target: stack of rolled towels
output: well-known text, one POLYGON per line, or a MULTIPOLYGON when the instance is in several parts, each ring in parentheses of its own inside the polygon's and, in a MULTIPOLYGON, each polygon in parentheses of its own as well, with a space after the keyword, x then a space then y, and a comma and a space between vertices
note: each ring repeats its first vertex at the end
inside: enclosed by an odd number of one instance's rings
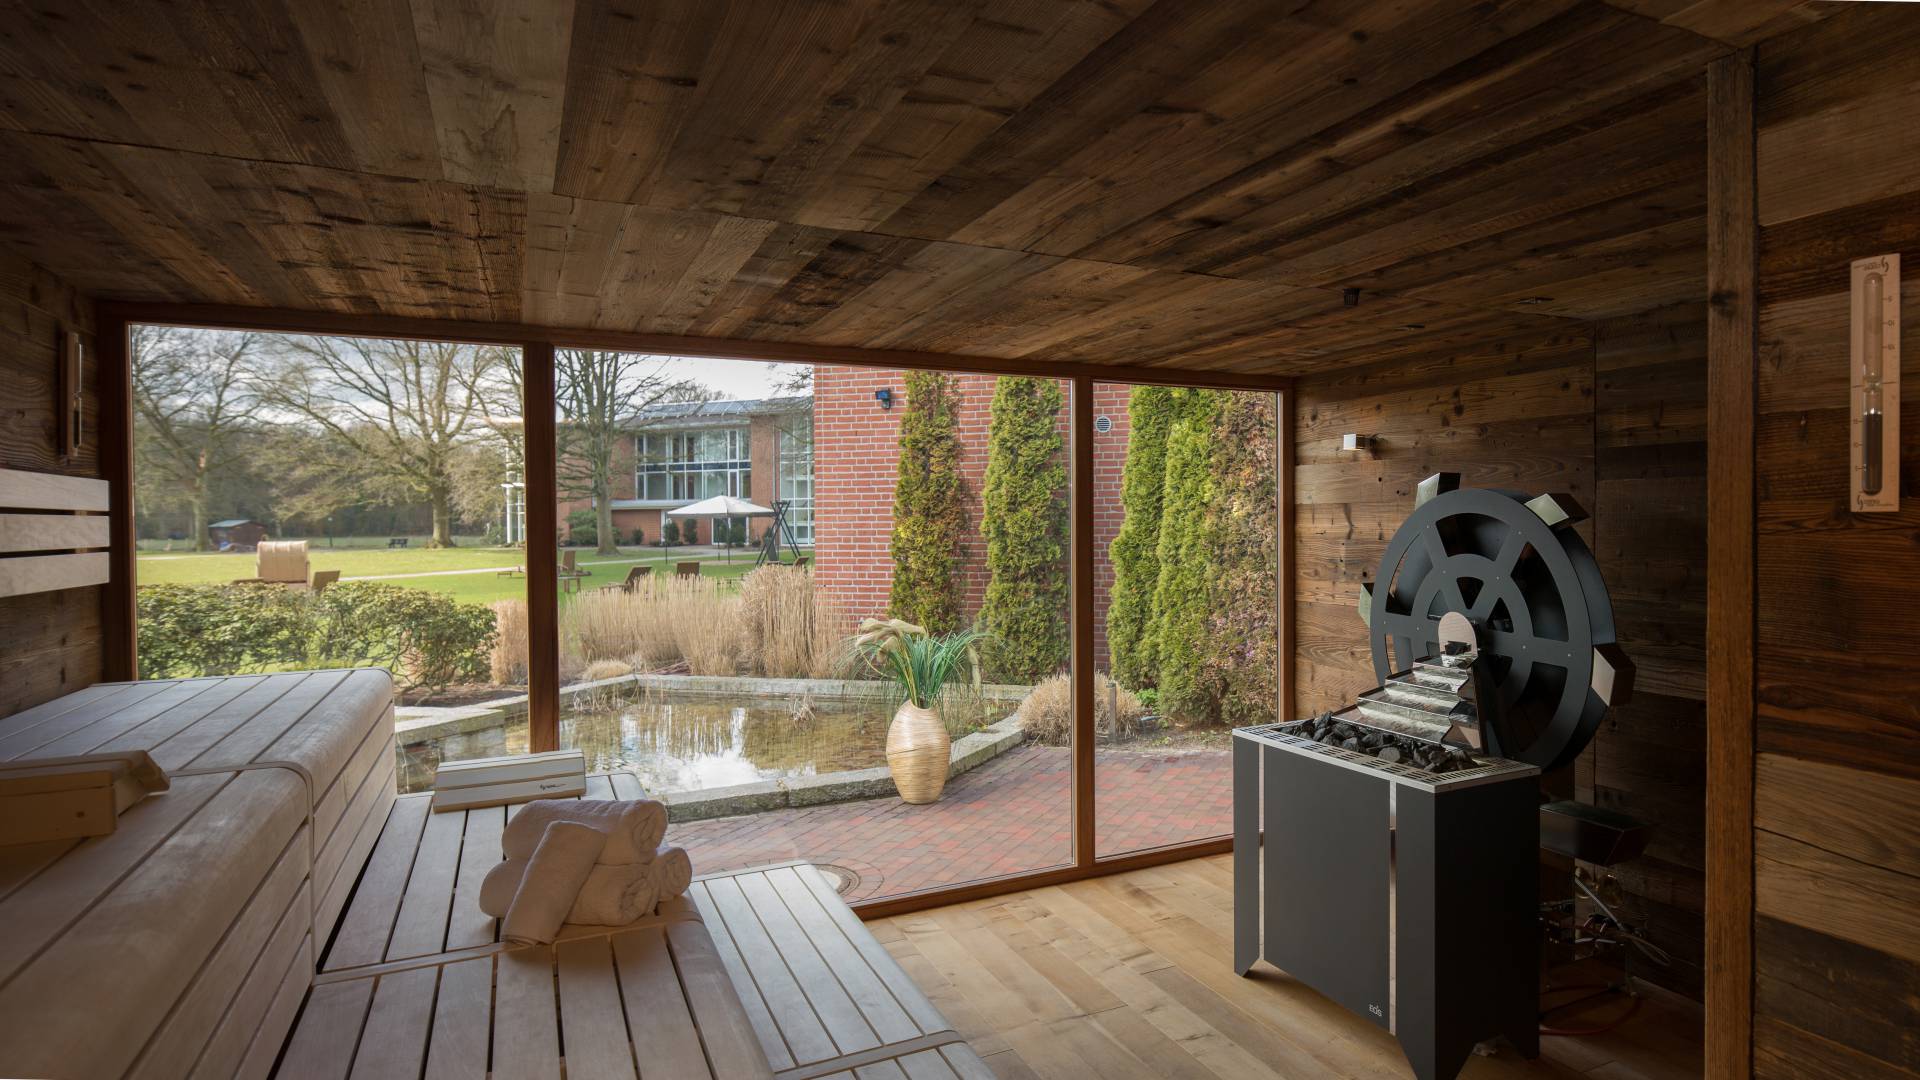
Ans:
POLYGON ((684 894, 692 879, 691 863, 684 849, 662 845, 667 823, 666 807, 655 800, 542 800, 526 803, 505 827, 501 840, 505 859, 488 873, 479 892, 482 911, 503 920, 502 937, 517 944, 551 943, 564 924, 625 925, 652 913, 660 902, 684 894))

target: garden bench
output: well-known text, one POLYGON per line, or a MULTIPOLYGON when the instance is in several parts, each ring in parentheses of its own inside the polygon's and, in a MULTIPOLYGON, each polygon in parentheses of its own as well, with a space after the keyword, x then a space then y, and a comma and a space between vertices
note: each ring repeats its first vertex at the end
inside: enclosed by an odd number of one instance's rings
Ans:
POLYGON ((405 537, 393 537, 388 540, 387 545, 388 549, 399 548, 405 548, 409 546, 409 538, 405 537))
POLYGON ((384 670, 355 670, 100 684, 0 720, 0 761, 15 762, 107 751, 146 750, 171 777, 171 787, 126 809, 108 836, 0 847, 0 1076, 257 1077, 267 1075, 313 977, 314 956, 326 940, 395 797, 392 680, 384 670))
MULTIPOLYGON (((399 796, 344 916, 280 1066, 280 1077, 347 1076, 369 1071, 412 1076, 483 1075, 489 1060, 496 1076, 601 1077, 629 1080, 777 1077, 783 1080, 859 1076, 985 1078, 992 1075, 814 868, 798 864, 705 876, 655 915, 630 927, 565 927, 556 945, 518 947, 499 941, 497 921, 480 913, 475 900, 480 881, 499 856, 499 837, 516 806, 430 814, 427 795, 399 796)), ((618 773, 590 777, 587 798, 642 797, 637 777, 618 773)))

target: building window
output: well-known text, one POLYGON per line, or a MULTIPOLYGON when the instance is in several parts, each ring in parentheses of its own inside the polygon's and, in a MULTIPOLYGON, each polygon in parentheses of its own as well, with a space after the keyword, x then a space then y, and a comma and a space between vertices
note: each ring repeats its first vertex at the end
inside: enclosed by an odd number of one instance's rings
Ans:
POLYGON ((683 504, 719 495, 752 498, 749 429, 742 427, 639 434, 636 438, 636 495, 643 500, 683 504))
POLYGON ((791 429, 783 428, 779 435, 779 498, 788 501, 786 520, 793 540, 798 545, 811 547, 814 542, 813 479, 813 445, 810 413, 791 429))

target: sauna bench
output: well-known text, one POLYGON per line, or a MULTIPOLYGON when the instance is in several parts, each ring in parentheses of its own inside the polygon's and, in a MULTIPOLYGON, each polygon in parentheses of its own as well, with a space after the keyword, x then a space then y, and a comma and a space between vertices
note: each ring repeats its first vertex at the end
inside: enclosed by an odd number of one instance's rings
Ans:
POLYGON ((106 751, 145 750, 170 775, 170 788, 129 807, 106 836, 0 847, 0 1058, 0 1075, 79 1077, 260 1077, 268 1074, 314 976, 314 964, 394 802, 393 680, 384 670, 360 669, 97 685, 0 720, 0 761, 17 762, 106 751))
MULTIPOLYGON (((426 794, 396 799, 320 969, 279 1068, 279 1077, 588 1077, 620 1080, 853 1079, 988 1080, 992 1074, 812 865, 797 863, 699 877, 687 896, 662 904, 657 914, 625 928, 567 926, 554 946, 511 946, 498 939, 498 921, 478 911, 480 879, 500 857, 500 834, 516 806, 430 814, 426 794)), ((638 778, 623 772, 589 777, 587 798, 642 798, 638 778)))

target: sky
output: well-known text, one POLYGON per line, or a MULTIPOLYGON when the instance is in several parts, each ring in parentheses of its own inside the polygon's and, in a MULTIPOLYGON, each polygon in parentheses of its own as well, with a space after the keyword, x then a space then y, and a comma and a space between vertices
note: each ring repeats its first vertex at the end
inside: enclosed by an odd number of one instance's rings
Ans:
POLYGON ((673 357, 669 362, 670 376, 695 380, 719 392, 723 399, 734 400, 778 396, 789 391, 784 391, 775 384, 801 369, 803 365, 775 364, 760 362, 682 357, 673 357))

